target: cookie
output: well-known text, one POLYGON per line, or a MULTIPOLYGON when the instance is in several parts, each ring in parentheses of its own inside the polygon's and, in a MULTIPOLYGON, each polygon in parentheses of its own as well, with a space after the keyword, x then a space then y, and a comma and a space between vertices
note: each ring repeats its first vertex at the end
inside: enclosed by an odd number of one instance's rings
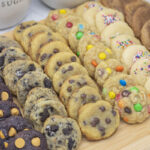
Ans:
POLYGON ((98 35, 94 33, 95 34, 85 34, 81 40, 79 41, 77 49, 77 54, 81 60, 82 62, 85 55, 86 51, 87 51, 99 44, 100 41, 101 43, 101 37, 98 35))
POLYGON ((103 5, 107 7, 111 7, 112 0, 100 0, 100 1, 103 5))
POLYGON ((124 52, 124 49, 132 45, 136 44, 140 44, 140 41, 136 38, 130 35, 126 34, 122 34, 117 36, 111 40, 111 47, 114 53, 115 53, 115 56, 119 61, 121 57, 123 52, 124 52))
POLYGON ((5 84, 4 81, 3 77, 2 76, 1 74, 0 77, 0 84, 5 84))
POLYGON ((17 93, 17 84, 18 80, 22 78, 25 74, 31 71, 36 71, 43 72, 40 66, 36 63, 32 61, 26 60, 18 60, 6 66, 3 71, 3 74, 5 81, 6 84, 14 95, 18 94, 17 93))
POLYGON ((147 3, 144 1, 140 1, 134 2, 135 1, 132 2, 127 4, 124 8, 125 15, 127 23, 131 26, 132 26, 132 24, 133 16, 137 9, 144 6, 146 7, 147 3))
POLYGON ((56 92, 59 92, 61 87, 63 84, 65 80, 66 80, 71 76, 80 74, 84 75, 88 75, 88 73, 86 69, 81 65, 78 63, 75 62, 71 63, 65 64, 61 67, 60 67, 58 71, 54 74, 53 79, 53 86, 56 92))
POLYGON ((85 24, 80 24, 73 27, 70 32, 68 37, 69 43, 70 46, 74 53, 75 52, 76 54, 78 45, 79 42, 83 37, 85 33, 90 32, 91 34, 90 29, 90 28, 87 24, 83 23, 85 24))
MULTIPOLYGON (((144 86, 148 94, 150 93, 149 88, 150 90, 150 78, 148 78, 144 86)), ((150 96, 150 95, 149 94, 149 96, 150 96)))
POLYGON ((146 91, 143 87, 139 86, 130 86, 120 92, 118 98, 116 100, 116 108, 119 110, 121 118, 127 123, 131 124, 140 123, 144 122, 149 116, 149 101, 147 96, 146 91))
MULTIPOLYGON (((123 3, 119 0, 112 0, 109 5, 110 5, 110 8, 115 9, 123 13, 124 13, 124 8, 123 3)), ((107 0, 107 1, 108 1, 109 0, 107 0)))
POLYGON ((106 27, 111 24, 118 21, 124 21, 124 17, 122 13, 116 10, 110 9, 104 9, 104 10, 97 13, 96 16, 96 26, 100 34, 101 34, 106 27))
POLYGON ((72 53, 71 49, 64 43, 60 41, 54 41, 49 43, 48 43, 43 46, 39 51, 39 55, 37 60, 39 64, 40 64, 43 69, 44 69, 44 68, 47 63, 49 59, 50 58, 54 55, 60 52, 70 52, 72 53))
POLYGON ((76 76, 72 76, 67 79, 63 84, 60 91, 59 95, 61 100, 63 103, 64 104, 67 106, 67 104, 73 93, 74 92, 79 89, 85 86, 89 86, 94 88, 95 89, 99 92, 98 86, 96 84, 88 75, 74 75, 76 76))
POLYGON ((142 28, 146 21, 150 19, 150 15, 149 17, 150 11, 150 6, 148 7, 143 6, 143 7, 138 8, 134 14, 133 17, 132 23, 132 27, 136 36, 139 37, 140 37, 142 28))
POLYGON ((58 53, 51 57, 45 67, 45 71, 47 75, 51 78, 53 78, 54 74, 59 70, 59 68, 65 64, 71 63, 72 62, 76 62, 80 64, 80 60, 79 59, 75 54, 68 52, 62 52, 58 53))
POLYGON ((121 59, 122 63, 123 63, 128 67, 126 68, 130 69, 134 62, 135 63, 137 60, 147 58, 149 57, 150 59, 150 54, 146 48, 144 46, 140 45, 132 45, 124 49, 124 51, 123 51, 121 59))
POLYGON ((23 131, 19 133, 12 139, 8 142, 8 148, 6 149, 11 150, 30 150, 28 149, 33 150, 47 150, 47 143, 44 135, 37 131, 33 130, 26 130, 28 131, 23 131))
POLYGON ((6 85, 2 83, 0 83, 0 101, 13 101, 13 99, 12 95, 10 91, 6 85))
POLYGON ((7 147, 4 146, 4 142, 0 137, 0 146, 1 150, 3 150, 7 147))
POLYGON ((48 118, 44 124, 44 126, 43 131, 46 137, 48 145, 48 148, 52 150, 56 150, 60 149, 67 150, 74 150, 78 149, 79 145, 81 141, 81 132, 79 127, 76 121, 70 118, 63 118, 59 116, 53 116, 49 118, 48 118))
POLYGON ((40 98, 34 106, 30 114, 30 119, 33 121, 34 127, 36 130, 41 131, 42 128, 45 121, 50 117, 54 115, 60 115, 64 117, 67 117, 67 113, 64 106, 60 101, 50 100, 46 99, 48 100, 40 100, 40 98))
POLYGON ((97 14, 98 13, 105 10, 107 8, 105 8, 101 6, 99 7, 92 7, 87 10, 83 13, 83 18, 90 27, 90 29, 94 32, 98 33, 97 26, 96 28, 96 23, 95 19, 97 14))
POLYGON ((34 88, 28 93, 24 108, 24 114, 26 118, 29 118, 30 116, 31 111, 36 103, 37 101, 38 100, 42 98, 52 100, 58 101, 59 100, 55 92, 54 91, 54 90, 46 88, 41 87, 37 87, 35 88, 34 88))
POLYGON ((0 121, 6 120, 5 119, 10 117, 13 116, 22 116, 19 108, 15 103, 8 101, 0 101, 0 121))
POLYGON ((17 83, 17 98, 18 100, 21 105, 24 105, 25 102, 28 94, 30 90, 36 87, 39 87, 52 88, 52 84, 51 81, 44 73, 36 71, 31 71, 33 72, 29 72, 24 75, 17 83))
POLYGON ((101 36, 102 41, 108 46, 110 46, 111 42, 111 39, 115 38, 117 35, 124 34, 128 34, 132 36, 134 36, 134 34, 132 30, 125 22, 118 21, 114 23, 107 26, 102 33, 101 36))
POLYGON ((67 41, 68 39, 68 35, 71 30, 73 27, 73 26, 84 23, 83 19, 81 17, 73 15, 69 15, 61 19, 60 20, 57 25, 57 32, 59 32, 67 41))
POLYGON ((65 43, 66 42, 65 40, 60 34, 56 33, 46 32, 42 32, 44 33, 39 33, 35 35, 32 39, 30 48, 29 52, 28 52, 31 57, 34 61, 37 61, 38 57, 40 52, 39 52, 43 45, 50 42, 57 40, 57 41, 61 41, 65 43))
POLYGON ((119 61, 115 59, 109 59, 105 61, 101 61, 96 68, 95 74, 95 78, 97 82, 97 83, 101 88, 108 78, 114 76, 117 74, 123 73, 127 73, 127 69, 125 65, 124 65, 119 61))
POLYGON ((33 129, 33 126, 30 121, 25 119, 20 116, 12 116, 8 118, 4 121, 1 121, 0 130, 1 135, 0 137, 6 140, 8 140, 12 138, 17 134, 22 131, 25 130, 33 129))
POLYGON ((134 77, 130 75, 124 74, 116 74, 116 75, 111 77, 106 80, 103 86, 102 94, 105 100, 109 102, 110 104, 114 105, 119 93, 127 87, 129 86, 133 86, 137 85, 137 83, 134 77))
POLYGON ((70 117, 77 120, 78 118, 78 113, 80 108, 84 105, 88 103, 94 103, 99 100, 101 100, 101 96, 99 92, 95 89, 93 87, 87 86, 85 86, 77 90, 72 94, 70 99, 68 101, 67 107, 68 113, 70 117))
POLYGON ((144 84, 145 86, 146 81, 149 79, 150 75, 150 58, 144 58, 146 59, 141 59, 135 62, 132 66, 130 70, 130 74, 136 79, 137 83, 143 86, 144 84))
POLYGON ((96 46, 98 47, 94 47, 86 52, 84 58, 83 57, 84 66, 88 71, 89 75, 92 77, 94 77, 95 71, 95 70, 97 66, 101 61, 106 60, 110 58, 112 58, 113 54, 111 50, 104 45, 103 43, 98 43, 100 44, 96 46))
POLYGON ((141 38, 142 42, 149 51, 150 49, 150 42, 149 44, 150 36, 150 31, 149 33, 150 29, 149 31, 150 27, 150 18, 144 25, 141 31, 141 38))
POLYGON ((75 14, 79 16, 83 17, 83 15, 85 12, 91 8, 98 8, 100 11, 102 7, 103 8, 102 4, 100 2, 94 1, 88 1, 84 3, 83 4, 78 6, 75 10, 75 14))
POLYGON ((20 48, 22 47, 18 44, 20 43, 18 43, 14 40, 8 38, 8 37, 1 35, 0 36, 0 52, 1 52, 6 48, 13 47, 20 48))
POLYGON ((47 17, 45 22, 47 26, 51 28, 52 30, 56 31, 56 28, 58 23, 62 18, 66 17, 71 14, 73 14, 73 11, 71 9, 65 8, 63 9, 51 10, 49 14, 48 13, 48 17, 47 17))
POLYGON ((83 106, 81 108, 79 112, 79 115, 78 122, 82 132, 88 140, 101 140, 109 137, 113 134, 114 134, 118 127, 120 123, 120 117, 118 111, 113 108, 108 102, 103 101, 99 101, 95 103, 90 103, 83 106))
POLYGON ((39 24, 32 26, 26 29, 22 32, 21 44, 23 47, 26 53, 27 52, 28 52, 30 47, 30 43, 32 39, 32 37, 38 33, 43 32, 51 32, 52 33, 51 29, 48 27, 42 24, 39 24))
POLYGON ((18 41, 20 42, 22 37, 22 33, 25 29, 38 24, 36 21, 26 21, 28 22, 24 22, 17 26, 14 30, 14 38, 18 41))

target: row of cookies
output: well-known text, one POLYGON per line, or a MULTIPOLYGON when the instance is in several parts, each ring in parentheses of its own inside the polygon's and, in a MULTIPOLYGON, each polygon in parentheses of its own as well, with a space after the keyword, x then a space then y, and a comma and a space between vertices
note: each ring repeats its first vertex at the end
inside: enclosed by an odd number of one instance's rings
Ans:
POLYGON ((114 1, 110 3, 110 1, 108 0, 101 0, 101 1, 106 7, 110 7, 121 11, 125 14, 125 18, 127 22, 133 29, 136 36, 141 39, 142 42, 149 51, 150 49, 149 40, 150 38, 149 33, 150 19, 149 15, 150 11, 150 4, 143 0, 134 0, 128 1, 116 0, 112 0, 114 1), (119 9, 122 8, 121 10, 119 9))
MULTIPOLYGON (((134 89, 134 87, 141 90, 141 86, 138 88, 139 84, 131 75, 127 75, 131 66, 133 57, 134 57, 135 61, 141 58, 138 54, 138 50, 136 50, 137 47, 143 50, 144 49, 148 55, 148 51, 142 46, 138 44, 140 44, 139 40, 135 38, 132 30, 125 22, 120 21, 119 17, 120 15, 123 19, 123 15, 113 10, 105 8, 100 4, 96 2, 87 2, 74 10, 74 17, 72 14, 70 15, 69 11, 65 9, 63 10, 64 14, 59 15, 59 10, 51 11, 47 19, 47 25, 51 27, 53 26, 53 29, 61 33, 65 32, 69 34, 68 38, 66 38, 73 50, 80 58, 90 75, 96 79, 98 84, 103 88, 103 98, 114 106, 116 101, 117 97, 121 93, 125 91, 129 88, 134 89), (93 32, 92 28, 85 28, 87 27, 86 23, 82 24, 79 22, 73 23, 75 19, 77 11, 83 18, 87 23, 95 19, 95 14, 97 19, 96 24, 98 21, 102 24, 99 25, 99 30, 103 31, 101 35, 101 39, 99 38, 100 36, 93 32), (62 25, 61 32, 57 29, 57 25, 61 24, 62 20, 66 23, 62 25), (84 17, 84 15, 89 12, 89 17, 84 17), (69 42, 73 39, 70 37, 74 37, 74 42, 69 42), (73 25, 68 28, 67 24, 71 24, 73 25), (129 46, 133 46, 125 50, 123 50, 129 46), (114 83, 114 77, 117 80, 114 83), (109 37, 113 37, 111 41, 109 37), (112 50, 109 48, 111 46, 112 50), (124 52, 126 54, 121 54, 124 52), (93 10, 96 9, 96 12, 93 10), (70 17, 70 20, 67 19, 70 17), (114 35, 117 33, 117 36, 114 35), (54 20, 54 16, 56 17, 54 20)), ((149 106, 147 94, 144 88, 138 93, 137 91, 136 93, 140 98, 132 103, 132 99, 129 95, 134 91, 133 89, 128 96, 123 96, 129 98, 130 103, 124 102, 124 106, 121 107, 123 114, 121 116, 125 122, 130 123, 136 123, 143 122, 149 115, 149 106), (144 105, 140 102, 142 93, 144 93, 145 100, 144 105), (146 116, 142 119, 139 117, 143 114, 146 116), (138 116, 133 119, 131 115, 136 115, 138 116), (129 110, 133 110, 129 112, 126 111, 126 107, 129 110), (136 106, 141 107, 138 111, 136 106), (137 115, 140 112, 140 115, 137 115)), ((118 106, 118 102, 116 105, 118 106)))
MULTIPOLYGON (((64 42, 63 45, 59 41, 52 41, 54 42, 49 41, 46 44, 42 43, 43 41, 34 40, 34 36, 32 40, 31 38, 31 44, 34 41, 39 44, 42 45, 40 49, 39 50, 35 50, 35 55, 37 51, 39 52, 38 56, 42 56, 42 60, 40 58, 41 66, 46 69, 44 69, 46 73, 53 81, 53 85, 56 92, 60 94, 60 98, 70 114, 69 115, 73 118, 78 120, 78 114, 80 107, 86 104, 86 103, 95 102, 102 99, 101 98, 97 85, 94 82, 88 75, 88 73, 85 68, 81 66, 79 58, 74 54, 72 52, 69 48, 64 42), (74 107, 74 102, 75 104, 78 97, 78 106, 77 104, 75 109, 74 107), (68 102, 70 102, 70 107, 69 106, 68 102), (55 42, 55 46, 53 43, 55 42), (49 58, 46 56, 50 56, 49 58), (89 90, 91 91, 89 94, 89 90), (48 47, 46 48, 43 47, 48 47)), ((33 103, 35 106, 34 116, 28 110, 31 109, 33 101, 28 100, 28 96, 27 99, 25 106, 25 115, 28 111, 32 120, 34 119, 39 124, 40 128, 40 130, 43 125, 43 122, 39 119, 41 119, 41 117, 44 122, 49 115, 47 116, 39 117, 41 113, 41 109, 43 112, 43 116, 46 111, 48 110, 43 111, 47 103, 49 106, 53 105, 51 100, 51 102, 37 100, 36 104, 33 103)), ((94 138, 94 137, 90 139, 96 140, 108 137, 113 134, 119 125, 119 119, 118 115, 115 115, 114 119, 115 121, 116 118, 117 122, 112 122, 115 127, 113 131, 111 132, 107 132, 107 130, 111 127, 104 123, 104 127, 107 128, 102 130, 96 129, 101 133, 97 139, 94 138), (104 130, 106 130, 106 134, 104 134, 104 130)), ((57 109, 56 106, 53 106, 54 110, 57 110, 59 116, 60 112, 65 115, 66 114, 64 111, 58 111, 58 107, 57 109)), ((107 111, 111 112, 113 106, 109 106, 107 111)), ((43 36, 47 34, 47 32, 43 32, 43 36)), ((39 35, 35 35, 35 37, 40 37, 40 33, 39 35)), ((35 26, 31 28, 32 32, 33 31, 35 26)), ((30 52, 28 52, 31 57, 32 58, 33 58, 30 52)), ((35 59, 39 62, 39 58, 35 59)), ((99 116, 102 120, 104 119, 99 116)), ((87 134, 83 132, 83 134, 85 134, 86 135, 87 134)), ((48 131, 45 133, 48 134, 48 131)), ((48 135, 49 139, 51 138, 48 135)), ((57 108, 59 105, 57 104, 57 108)), ((52 144, 48 146, 52 146, 52 144)), ((55 147, 54 144, 53 147, 55 147)), ((39 91, 38 89, 37 92, 39 91)), ((107 101, 106 104, 107 106, 107 101)), ((49 111, 51 114, 50 110, 49 111)))

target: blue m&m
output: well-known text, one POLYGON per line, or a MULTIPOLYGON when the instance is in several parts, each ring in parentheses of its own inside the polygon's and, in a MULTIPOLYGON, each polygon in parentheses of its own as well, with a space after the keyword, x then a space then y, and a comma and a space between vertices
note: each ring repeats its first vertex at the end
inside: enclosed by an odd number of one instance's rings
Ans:
POLYGON ((120 84, 123 86, 126 86, 127 84, 125 80, 120 80, 120 84))

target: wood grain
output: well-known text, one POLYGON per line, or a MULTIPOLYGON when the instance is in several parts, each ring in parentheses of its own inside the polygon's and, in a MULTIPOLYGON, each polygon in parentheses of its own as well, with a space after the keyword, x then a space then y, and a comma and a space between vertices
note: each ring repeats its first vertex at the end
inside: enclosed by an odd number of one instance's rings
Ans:
MULTIPOLYGON (((123 122, 122 121, 117 131, 114 135, 107 139, 101 141, 91 142, 83 138, 83 139, 79 148, 79 150, 150 150, 150 118, 143 123, 142 124, 130 125, 126 124, 123 122)), ((5 34, 2 35, 5 35, 13 39, 13 32, 9 32, 5 34)))

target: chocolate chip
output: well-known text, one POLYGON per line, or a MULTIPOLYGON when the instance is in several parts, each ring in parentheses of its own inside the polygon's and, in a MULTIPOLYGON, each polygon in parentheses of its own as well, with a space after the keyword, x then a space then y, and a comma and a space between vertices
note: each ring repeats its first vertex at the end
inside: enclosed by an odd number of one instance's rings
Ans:
POLYGON ((105 121, 108 125, 109 124, 111 123, 111 119, 110 118, 106 118, 105 121))
POLYGON ((42 48, 44 44, 40 44, 40 48, 42 48))
MULTIPOLYGON (((39 86, 39 83, 37 82, 35 82, 35 86, 39 86)), ((33 88, 33 87, 32 86, 32 88, 33 88)))
POLYGON ((62 85, 62 83, 59 83, 59 87, 63 86, 62 85))
POLYGON ((3 56, 1 56, 0 59, 0 66, 3 66, 4 64, 5 57, 3 56))
POLYGON ((28 35, 28 37, 32 37, 32 33, 30 32, 28 35))
POLYGON ((40 60, 42 61, 47 58, 47 54, 45 53, 41 56, 40 60))
POLYGON ((48 56, 48 60, 52 55, 54 54, 49 54, 48 56))
POLYGON ((90 124, 91 124, 92 127, 96 127, 96 124, 97 126, 100 122, 99 118, 96 117, 94 118, 93 119, 90 124))
POLYGON ((117 113, 116 112, 116 111, 112 110, 113 117, 114 115, 115 117, 117 113))
POLYGON ((44 79, 44 84, 46 88, 51 88, 52 86, 52 85, 51 81, 47 78, 44 79))
POLYGON ((49 39, 48 42, 49 43, 53 41, 53 39, 49 39))
POLYGON ((14 52, 16 50, 14 49, 9 49, 9 51, 14 52))
POLYGON ((53 125, 50 127, 51 131, 56 132, 59 130, 59 126, 55 125, 53 125))
POLYGON ((41 116, 40 120, 41 122, 45 122, 45 121, 50 115, 47 108, 45 108, 43 112, 39 114, 41 116))
POLYGON ((70 85, 71 84, 75 82, 74 80, 69 80, 70 85))
POLYGON ((75 142, 76 141, 71 138, 69 138, 68 141, 68 150, 72 150, 74 146, 75 142))
POLYGON ((72 87, 68 87, 67 90, 69 92, 73 91, 72 90, 72 87))
POLYGON ((60 50, 55 48, 53 51, 53 53, 58 53, 59 51, 60 50))
POLYGON ((64 69, 62 69, 62 73, 65 74, 67 71, 64 69))
POLYGON ((58 66, 61 66, 62 64, 61 60, 60 62, 59 60, 57 63, 58 66))
POLYGON ((19 79, 23 77, 26 72, 24 71, 21 70, 23 69, 18 69, 18 71, 17 69, 15 73, 18 78, 19 79))
POLYGON ((60 144, 61 146, 62 142, 61 140, 60 140, 58 140, 58 144, 60 144))
POLYGON ((4 46, 0 46, 0 54, 3 50, 4 49, 6 48, 4 46))
POLYGON ((96 100, 96 96, 95 95, 91 95, 91 100, 94 101, 96 100))
POLYGON ((87 125, 86 121, 83 121, 83 124, 86 125, 87 125))
POLYGON ((74 56, 72 56, 71 59, 72 62, 76 62, 76 57, 74 56))
POLYGON ((99 130, 101 132, 101 136, 104 136, 105 134, 105 128, 104 127, 100 127, 99 130))
POLYGON ((129 107, 125 107, 124 110, 126 113, 131 114, 132 112, 130 108, 129 107))
POLYGON ((80 98, 81 97, 83 99, 84 99, 88 96, 85 94, 81 94, 80 98))
POLYGON ((62 131, 65 136, 67 136, 71 134, 73 129, 69 127, 68 128, 64 128, 62 131))
POLYGON ((70 65, 68 68, 68 71, 72 71, 73 69, 72 65, 71 67, 70 65))
POLYGON ((15 61, 17 59, 14 57, 12 57, 8 59, 8 63, 11 63, 15 61))
POLYGON ((52 35, 49 31, 48 34, 49 36, 52 35))
POLYGON ((99 108, 102 112, 106 112, 104 111, 106 110, 104 106, 102 106, 99 108))
POLYGON ((126 90, 125 90, 120 94, 124 97, 128 97, 131 93, 130 91, 126 90))
POLYGON ((35 65, 34 64, 30 64, 28 68, 30 72, 31 71, 35 71, 36 69, 35 65))

